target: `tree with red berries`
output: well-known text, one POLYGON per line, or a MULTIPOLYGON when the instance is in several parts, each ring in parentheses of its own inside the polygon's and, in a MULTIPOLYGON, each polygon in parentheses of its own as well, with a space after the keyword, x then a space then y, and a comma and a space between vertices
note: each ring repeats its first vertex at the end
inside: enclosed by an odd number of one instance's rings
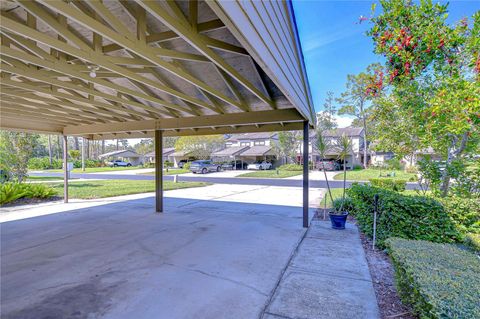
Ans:
POLYGON ((363 135, 364 145, 363 150, 364 154, 363 159, 363 165, 365 169, 368 164, 368 145, 369 137, 368 122, 369 108, 371 105, 372 100, 380 96, 384 87, 384 77, 381 64, 370 64, 365 71, 355 75, 348 74, 347 78, 346 89, 337 100, 340 105, 338 112, 339 115, 352 115, 359 123, 360 121, 363 128, 363 135))
MULTIPOLYGON (((415 136, 418 149, 431 147, 445 158, 447 167, 443 172, 441 190, 443 196, 447 195, 451 178, 448 167, 455 161, 462 160, 465 154, 479 151, 480 133, 480 10, 470 19, 464 18, 453 26, 446 23, 448 5, 435 4, 430 0, 425 0, 418 3, 408 0, 381 0, 382 14, 371 18, 372 27, 367 34, 374 40, 375 52, 385 57, 384 73, 391 97, 388 103, 376 103, 375 114, 381 123, 382 115, 386 115, 385 109, 393 108, 397 115, 406 118, 417 125, 408 125, 409 134, 415 136)), ((385 120, 383 125, 389 125, 385 120)))

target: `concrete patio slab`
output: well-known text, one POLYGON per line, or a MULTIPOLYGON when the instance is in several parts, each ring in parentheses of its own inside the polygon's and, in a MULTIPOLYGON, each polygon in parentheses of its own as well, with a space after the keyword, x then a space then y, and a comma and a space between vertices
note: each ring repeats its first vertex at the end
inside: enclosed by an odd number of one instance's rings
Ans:
POLYGON ((379 318, 377 302, 364 252, 358 234, 356 226, 348 223, 345 231, 334 230, 330 228, 329 222, 313 221, 305 237, 302 241, 285 272, 264 314, 263 319, 279 318, 324 319, 370 319, 379 318))
MULTIPOLYGON (((165 214, 153 214, 154 199, 150 196, 127 200, 105 201, 87 207, 84 203, 67 204, 80 205, 73 210, 1 224, 1 299, 2 318, 243 318, 259 318, 276 286, 280 277, 305 231, 301 226, 301 190, 290 189, 290 206, 279 206, 276 199, 285 195, 281 189, 275 197, 275 190, 256 186, 237 185, 230 187, 223 185, 213 185, 193 192, 189 189, 170 191, 165 201, 165 214), (254 203, 252 199, 262 197, 256 193, 264 194, 263 203, 254 203), (253 193, 249 203, 241 202, 248 199, 248 192, 253 193), (191 198, 193 193, 202 198, 191 198)), ((42 208, 47 210, 55 209, 55 204, 42 208)))

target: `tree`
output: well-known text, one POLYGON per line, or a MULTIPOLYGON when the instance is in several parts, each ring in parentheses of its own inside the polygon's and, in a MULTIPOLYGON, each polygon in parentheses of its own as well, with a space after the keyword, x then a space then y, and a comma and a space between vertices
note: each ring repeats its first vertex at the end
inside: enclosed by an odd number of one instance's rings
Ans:
POLYGON ((175 144, 179 137, 169 136, 165 137, 164 136, 163 145, 166 149, 167 148, 175 147, 175 144))
POLYGON ((223 135, 208 135, 206 136, 183 136, 178 139, 175 144, 175 150, 188 152, 194 157, 200 159, 209 159, 212 153, 224 147, 225 141, 223 135))
POLYGON ((334 116, 336 113, 336 107, 334 103, 335 101, 334 93, 330 91, 329 91, 325 100, 323 111, 317 113, 317 126, 322 128, 325 130, 331 130, 337 127, 337 124, 335 119, 334 116))
POLYGON ((71 158, 75 160, 78 160, 80 158, 81 154, 80 150, 74 149, 73 150, 69 150, 68 153, 70 157, 71 158))
POLYGON ((5 170, 11 174, 18 182, 22 182, 28 174, 28 161, 39 138, 38 134, 33 134, 14 132, 0 131, 0 169, 5 170))
POLYGON ((138 143, 134 147, 136 152, 140 154, 144 155, 154 150, 154 144, 153 139, 149 138, 150 139, 143 139, 138 143))
MULTIPOLYGON (((480 11, 475 12, 470 28, 468 19, 463 19, 455 25, 449 25, 446 21, 448 4, 433 4, 431 0, 422 1, 417 4, 408 0, 381 0, 382 12, 378 17, 371 18, 373 25, 368 34, 374 41, 375 52, 386 58, 385 73, 389 75, 389 84, 393 98, 399 106, 398 111, 399 116, 408 117, 416 124, 408 126, 418 138, 418 145, 424 147, 432 147, 437 153, 442 154, 446 161, 446 169, 442 171, 441 195, 447 196, 451 178, 449 166, 463 158, 465 154, 478 151, 480 136, 480 87, 478 83, 480 79, 480 11)), ((385 105, 379 105, 377 112, 384 112, 385 105)))
POLYGON ((346 89, 337 100, 337 101, 341 106, 337 113, 340 115, 349 115, 353 116, 361 122, 363 128, 364 150, 364 161, 363 165, 366 169, 368 161, 368 143, 369 131, 367 125, 369 110, 367 109, 371 106, 371 101, 381 95, 382 89, 383 77, 382 66, 379 64, 372 64, 367 67, 366 72, 362 72, 357 75, 348 75, 347 78, 346 89))
POLYGON ((274 146, 273 149, 276 154, 278 158, 284 158, 286 164, 289 160, 294 161, 297 154, 299 148, 300 138, 298 131, 285 131, 278 133, 278 143, 273 143, 274 146))

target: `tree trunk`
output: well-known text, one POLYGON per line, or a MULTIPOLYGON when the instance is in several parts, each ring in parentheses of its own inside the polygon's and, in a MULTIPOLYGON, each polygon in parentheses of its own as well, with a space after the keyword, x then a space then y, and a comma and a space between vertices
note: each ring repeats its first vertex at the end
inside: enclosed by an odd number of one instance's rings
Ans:
POLYGON ((367 132, 366 119, 364 115, 363 120, 363 127, 364 131, 363 135, 364 141, 364 155, 363 164, 364 168, 367 168, 368 162, 367 158, 368 156, 368 147, 367 136, 367 132))
POLYGON ((53 160, 52 158, 53 152, 52 148, 51 135, 48 135, 48 146, 49 158, 49 162, 51 168, 53 160))
POLYGON ((74 148, 75 150, 79 150, 80 149, 79 146, 79 142, 78 137, 74 137, 74 148))
POLYGON ((452 141, 447 151, 448 151, 446 163, 445 168, 443 172, 442 179, 442 183, 440 189, 442 197, 447 197, 451 178, 449 172, 448 172, 451 162, 458 158, 465 149, 468 139, 467 132, 462 135, 462 139, 457 149, 458 136, 452 136, 452 141))
POLYGON ((57 161, 60 157, 60 152, 62 149, 62 147, 60 141, 60 137, 61 136, 57 135, 57 155, 56 153, 57 161))
POLYGON ((86 146, 86 158, 89 159, 90 159, 90 142, 87 138, 87 140, 85 140, 86 146))
POLYGON ((105 140, 102 140, 101 149, 101 153, 104 154, 105 152, 105 140))
POLYGON ((119 141, 120 140, 116 139, 116 149, 118 152, 119 148, 119 141))

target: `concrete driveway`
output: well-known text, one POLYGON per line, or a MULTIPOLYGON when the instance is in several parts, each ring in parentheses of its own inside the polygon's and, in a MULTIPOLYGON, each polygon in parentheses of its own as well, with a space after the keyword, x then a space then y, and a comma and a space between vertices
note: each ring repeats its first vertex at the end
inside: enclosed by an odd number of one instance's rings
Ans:
MULTIPOLYGON (((259 318, 265 309, 282 274, 305 231, 301 226, 301 188, 241 185, 213 185, 200 189, 186 189, 167 192, 165 214, 153 214, 153 197, 117 201, 44 216, 1 223, 1 304, 2 318, 49 318, 259 318)), ((311 196, 320 196, 320 190, 311 189, 311 196)))

